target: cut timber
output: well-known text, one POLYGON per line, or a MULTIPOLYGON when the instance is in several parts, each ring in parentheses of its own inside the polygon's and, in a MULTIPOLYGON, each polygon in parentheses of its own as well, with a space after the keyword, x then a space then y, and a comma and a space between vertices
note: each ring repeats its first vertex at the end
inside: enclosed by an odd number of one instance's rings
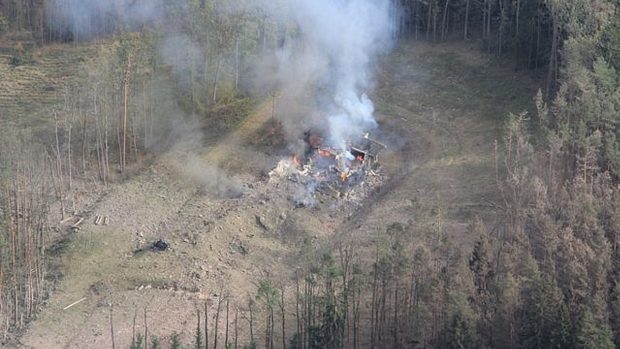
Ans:
POLYGON ((62 309, 65 310, 66 310, 72 307, 73 306, 78 304, 82 302, 88 298, 84 297, 83 298, 75 302, 74 302, 67 306, 62 309))
POLYGON ((81 223, 82 223, 84 219, 82 216, 78 221, 71 226, 73 228, 78 228, 81 223))
POLYGON ((76 216, 73 216, 66 218, 60 221, 60 224, 62 224, 66 223, 74 218, 76 216))
POLYGON ((94 224, 97 225, 106 225, 106 227, 109 223, 109 216, 97 215, 94 221, 94 224))

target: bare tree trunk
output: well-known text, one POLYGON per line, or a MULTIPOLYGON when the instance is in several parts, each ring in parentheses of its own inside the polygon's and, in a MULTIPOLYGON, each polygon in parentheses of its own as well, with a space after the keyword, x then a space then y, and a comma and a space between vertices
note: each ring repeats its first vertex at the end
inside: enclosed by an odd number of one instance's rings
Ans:
POLYGON ((127 137, 128 115, 128 104, 129 86, 129 82, 131 71, 131 55, 128 54, 126 71, 123 83, 123 118, 122 133, 123 137, 122 142, 121 172, 125 171, 126 162, 127 146, 127 137))
POLYGON ((19 186, 17 182, 18 174, 13 181, 13 215, 11 219, 12 223, 11 232, 12 256, 13 281, 14 285, 13 292, 14 290, 14 317, 15 325, 19 327, 20 309, 19 295, 20 293, 20 286, 18 270, 18 257, 20 254, 18 242, 19 242, 19 233, 20 229, 19 216, 19 201, 17 197, 19 190, 19 186))
POLYGON ((235 311, 234 328, 234 349, 238 349, 238 308, 235 307, 235 311))
POLYGON ((464 29, 464 40, 467 40, 468 38, 468 32, 469 18, 470 4, 470 0, 466 0, 465 7, 464 29))
POLYGON ((491 0, 487 0, 487 14, 486 18, 487 22, 486 29, 487 47, 490 54, 491 51, 491 21, 492 15, 491 17, 492 11, 492 2, 491 0))
POLYGON ((446 40, 448 28, 448 23, 447 23, 450 0, 445 0, 445 4, 443 14, 441 28, 441 41, 446 40))
POLYGON ((148 328, 147 313, 147 309, 145 306, 144 311, 144 348, 147 349, 148 349, 148 328))
POLYGON ((220 57, 218 57, 217 62, 216 69, 214 77, 213 88, 212 103, 216 105, 217 99, 217 94, 218 90, 219 78, 221 67, 222 62, 220 57))
POLYGON ((375 348, 377 332, 377 324, 378 320, 376 315, 377 311, 377 274, 378 252, 377 248, 376 255, 373 270, 372 296, 371 303, 371 348, 375 348))
POLYGON ((271 325, 270 327, 271 319, 271 314, 270 312, 267 316, 265 323, 265 339, 264 337, 265 343, 265 349, 271 349, 271 338, 270 331, 271 325))
POLYGON ((137 312, 137 308, 135 309, 134 310, 133 324, 132 329, 132 343, 136 343, 136 326, 137 312))
MULTIPOLYGON (((3 297, 4 293, 4 287, 5 283, 4 276, 4 266, 2 262, 3 260, 2 249, 0 249, 0 317, 2 315, 1 314, 5 314, 4 299, 3 297)), ((0 322, 0 330, 3 330, 2 325, 0 322)), ((3 329, 8 331, 8 328, 3 329)), ((0 319, 1 322, 3 320, 1 319, 0 319)))
POLYGON ((104 122, 103 126, 104 134, 104 140, 103 138, 104 146, 104 153, 103 151, 104 157, 104 178, 103 182, 107 187, 107 184, 110 172, 109 170, 110 158, 109 159, 110 154, 109 137, 109 124, 108 117, 107 113, 103 113, 104 122))
POLYGON ((435 2, 433 5, 433 12, 432 10, 433 16, 432 20, 433 34, 433 42, 436 42, 437 40, 437 24, 438 8, 439 6, 437 2, 439 0, 435 0, 435 2))
POLYGON ((517 37, 518 39, 520 32, 520 12, 521 2, 520 0, 516 0, 516 7, 515 30, 515 34, 517 37))
POLYGON ((400 330, 398 314, 399 304, 399 295, 398 291, 399 289, 398 284, 397 284, 394 290, 394 314, 393 323, 394 337, 394 348, 396 349, 400 348, 399 332, 400 330))
POLYGON ((215 325, 214 332, 215 330, 214 337, 215 335, 214 342, 214 349, 217 349, 218 345, 218 336, 219 338, 218 332, 219 318, 221 310, 222 296, 221 292, 220 292, 217 309, 215 321, 215 325))
POLYGON ((500 12, 500 22, 498 32, 498 56, 500 56, 501 58, 503 46, 503 36, 505 27, 506 15, 506 7, 504 1, 505 0, 499 0, 500 12))
MULTIPOLYGON (((546 86, 546 94, 547 98, 550 98, 552 89, 555 79, 554 80, 555 75, 557 58, 558 42, 558 25, 556 22, 556 16, 552 14, 552 24, 553 28, 550 57, 549 58, 548 70, 546 86)), ((556 11, 555 9, 551 9, 552 12, 556 11)))
POLYGON ((138 121, 134 120, 131 123, 132 139, 133 147, 129 147, 133 149, 134 161, 137 163, 139 161, 138 150, 138 145, 137 137, 138 139, 137 122, 138 121))
POLYGON ((274 323, 275 325, 274 316, 274 312, 273 308, 271 308, 269 318, 270 316, 270 332, 269 341, 270 345, 269 348, 272 349, 274 348, 274 323))
POLYGON ((239 82, 240 74, 240 59, 239 40, 239 36, 237 35, 235 43, 235 91, 238 91, 239 82))
POLYGON ((205 349, 207 349, 209 348, 208 321, 208 305, 206 301, 205 300, 204 307, 204 323, 205 343, 205 349))
POLYGON ((418 40, 419 28, 419 6, 418 1, 414 1, 413 8, 413 16, 415 20, 414 22, 415 40, 418 40))
POLYGON ((359 284, 360 281, 356 281, 353 292, 353 296, 354 311, 353 315, 354 319, 353 324, 353 349, 357 349, 359 341, 358 337, 358 333, 360 313, 359 309, 360 307, 361 291, 361 287, 359 284), (357 297, 356 294, 356 289, 357 291, 357 297))
POLYGON ((282 334, 282 349, 286 349, 286 344, 285 323, 285 307, 284 296, 285 288, 282 284, 281 289, 281 298, 280 307, 282 320, 281 324, 282 334))
POLYGON ((226 317, 225 336, 225 349, 228 349, 229 343, 229 300, 227 297, 226 304, 226 317))
POLYGON ((539 60, 540 40, 541 28, 540 17, 541 16, 537 15, 537 18, 536 23, 537 21, 536 30, 536 42, 534 60, 535 58, 535 70, 538 70, 539 66, 539 60))
POLYGON ((82 119, 82 126, 81 153, 82 174, 83 176, 86 172, 86 157, 87 143, 86 139, 87 131, 87 117, 80 111, 80 115, 82 119))
POLYGON ((110 329, 111 333, 112 349, 115 349, 115 344, 114 331, 113 312, 113 305, 111 305, 110 308, 110 329))
POLYGON ((197 326, 195 338, 195 347, 196 349, 200 349, 202 345, 201 340, 201 320, 200 311, 201 310, 197 309, 197 326))
POLYGON ((59 138, 58 131, 58 121, 57 117, 56 112, 54 112, 55 126, 55 137, 56 167, 58 182, 58 193, 61 206, 61 219, 65 218, 64 193, 63 183, 62 164, 62 160, 61 155, 59 138))
POLYGON ((253 311, 253 304, 251 298, 248 303, 249 303, 250 318, 249 322, 250 330, 250 337, 251 343, 255 343, 254 339, 253 324, 253 318, 254 320, 253 311))
POLYGON ((71 191, 72 187, 72 143, 71 145, 72 139, 72 120, 66 121, 68 120, 65 120, 67 135, 67 155, 68 177, 68 190, 71 191))
POLYGON ((148 145, 148 105, 150 101, 148 97, 147 81, 143 79, 142 88, 144 92, 142 107, 143 131, 143 135, 142 133, 143 138, 142 143, 143 149, 147 149, 148 145))
MULTIPOLYGON (((432 1, 429 1, 428 4, 426 32, 426 40, 429 41, 430 39, 430 35, 432 24, 431 26, 432 18, 432 1)), ((434 1, 436 0, 432 0, 434 1)))
POLYGON ((302 344, 301 338, 302 340, 302 335, 301 322, 299 309, 300 303, 300 299, 299 278, 297 270, 295 274, 296 290, 296 306, 295 310, 296 312, 297 334, 297 348, 302 348, 302 344))

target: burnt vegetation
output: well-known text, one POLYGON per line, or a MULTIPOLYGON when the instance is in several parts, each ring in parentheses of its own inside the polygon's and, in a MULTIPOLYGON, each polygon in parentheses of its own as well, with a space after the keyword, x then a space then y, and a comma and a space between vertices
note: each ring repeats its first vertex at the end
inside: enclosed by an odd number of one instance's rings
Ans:
MULTIPOLYGON (((316 243, 309 236, 299 240, 297 264, 286 283, 265 278, 245 297, 220 292, 215 313, 205 305, 196 314, 197 325, 186 330, 194 334, 193 347, 198 348, 527 348, 614 348, 620 346, 620 112, 620 3, 610 0, 395 0, 394 22, 399 40, 476 43, 483 51, 522 74, 532 74, 540 84, 533 112, 508 116, 503 136, 495 145, 493 181, 487 183, 499 193, 493 205, 494 224, 478 218, 470 220, 467 231, 474 243, 456 246, 442 230, 440 211, 432 228, 389 222, 371 238, 358 240, 353 229, 336 233, 329 243, 316 243)), ((79 25, 51 14, 72 2, 45 0, 0 0, 0 50, 8 55, 12 69, 35 63, 34 48, 61 44, 76 47, 98 41, 101 60, 84 76, 86 83, 78 85, 68 82, 55 85, 56 100, 45 108, 46 119, 32 128, 22 118, 30 114, 20 109, 0 111, 0 334, 5 340, 31 322, 54 287, 53 278, 48 275, 49 247, 58 242, 57 222, 74 216, 75 195, 91 185, 112 186, 142 169, 144 164, 172 146, 181 131, 168 115, 177 114, 185 125, 204 125, 206 135, 215 137, 235 127, 259 99, 270 98, 270 90, 253 96, 251 67, 261 55, 279 48, 287 38, 297 35, 295 28, 282 28, 259 11, 227 11, 220 8, 225 1, 167 1, 161 11, 166 14, 155 21, 129 25, 111 9, 103 9, 79 25), (183 52, 175 43, 189 38, 199 45, 183 52), (161 29, 172 28, 179 34, 168 44, 161 29), (183 65, 170 64, 171 55, 183 55, 183 65)), ((161 341, 150 333, 136 333, 134 317, 134 338, 130 348, 161 348, 161 341)), ((172 348, 181 348, 181 338, 176 333, 166 338, 172 348)), ((356 149, 356 159, 364 161, 364 149, 356 149)), ((114 312, 109 317, 114 342, 114 312)))

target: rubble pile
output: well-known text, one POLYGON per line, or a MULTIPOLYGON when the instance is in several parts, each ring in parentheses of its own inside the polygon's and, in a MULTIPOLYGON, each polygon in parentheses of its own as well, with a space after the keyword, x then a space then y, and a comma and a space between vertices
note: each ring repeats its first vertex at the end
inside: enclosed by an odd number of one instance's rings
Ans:
POLYGON ((270 181, 274 181, 284 178, 293 183, 293 193, 291 198, 296 207, 313 207, 330 199, 335 198, 351 202, 359 202, 371 192, 377 189, 384 180, 384 176, 379 172, 378 154, 386 145, 371 139, 367 133, 360 141, 347 143, 345 149, 337 149, 328 146, 324 146, 321 138, 311 134, 306 136, 307 149, 303 155, 294 154, 291 158, 281 160, 276 167, 269 173, 270 181))

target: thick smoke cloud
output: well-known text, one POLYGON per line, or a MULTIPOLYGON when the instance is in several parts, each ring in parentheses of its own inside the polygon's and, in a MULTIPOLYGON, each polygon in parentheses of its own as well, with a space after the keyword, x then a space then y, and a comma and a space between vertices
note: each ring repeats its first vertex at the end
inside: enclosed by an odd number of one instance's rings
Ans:
POLYGON ((292 97, 300 100, 307 98, 308 88, 312 88, 315 95, 315 107, 322 116, 322 122, 327 123, 331 146, 344 148, 347 140, 361 136, 364 131, 376 128, 376 122, 373 117, 374 105, 364 93, 371 87, 373 74, 373 65, 379 53, 390 48, 393 30, 393 13, 390 0, 291 0, 288 7, 291 18, 298 27, 300 33, 294 43, 280 53, 280 64, 279 75, 284 93, 294 94, 300 92, 299 96, 292 97))

